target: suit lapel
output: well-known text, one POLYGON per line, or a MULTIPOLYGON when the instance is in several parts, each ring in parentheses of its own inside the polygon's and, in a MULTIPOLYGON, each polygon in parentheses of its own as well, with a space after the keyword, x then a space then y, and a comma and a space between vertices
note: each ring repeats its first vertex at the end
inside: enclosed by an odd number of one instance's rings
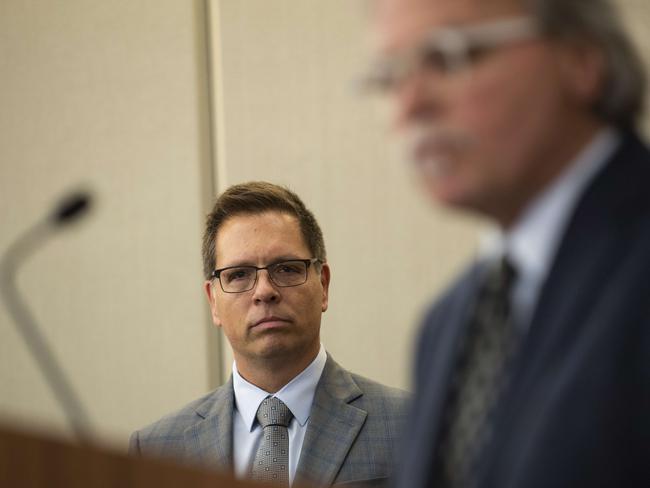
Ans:
POLYGON ((186 454, 189 459, 196 459, 203 466, 221 470, 232 470, 233 463, 232 448, 232 432, 234 401, 234 395, 231 376, 228 382, 215 391, 214 395, 196 409, 196 414, 203 419, 188 428, 184 433, 186 454))
POLYGON ((344 461, 348 452, 359 433, 367 417, 367 412, 348 404, 363 394, 351 377, 349 373, 343 369, 328 355, 327 361, 316 391, 311 411, 309 423, 303 444, 295 478, 295 484, 319 486, 328 486, 332 484, 344 461))
POLYGON ((439 336, 434 341, 441 345, 436 348, 438 357, 428 371, 423 372, 423 384, 427 384, 426 391, 430 392, 430 408, 427 413, 435 425, 439 425, 438 418, 444 408, 458 358, 462 348, 464 339, 471 322, 471 314, 474 309, 480 287, 485 278, 486 267, 483 262, 471 269, 457 296, 449 304, 449 310, 444 312, 445 320, 445 326, 439 330, 439 336))
POLYGON ((425 335, 419 339, 420 347, 430 348, 426 351, 420 350, 418 356, 421 360, 417 367, 417 383, 420 400, 415 402, 413 411, 411 415, 412 427, 421 444, 414 456, 403 458, 400 473, 403 479, 413 481, 415 486, 430 486, 432 473, 431 453, 436 452, 439 441, 440 430, 444 423, 442 418, 449 392, 454 376, 454 371, 463 340, 470 324, 470 316, 487 268, 481 262, 471 268, 461 280, 461 284, 455 290, 453 294, 443 299, 426 320, 427 324, 438 324, 438 328, 429 327, 425 329, 425 335))

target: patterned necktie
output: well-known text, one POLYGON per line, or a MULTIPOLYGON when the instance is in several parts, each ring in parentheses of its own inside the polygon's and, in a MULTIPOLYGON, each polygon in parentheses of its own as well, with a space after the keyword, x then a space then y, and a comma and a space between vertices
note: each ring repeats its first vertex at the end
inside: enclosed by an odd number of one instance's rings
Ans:
POLYGON ((251 470, 251 477, 255 480, 272 482, 279 486, 289 487, 288 461, 289 457, 289 445, 288 426, 293 416, 288 407, 280 399, 273 397, 266 397, 261 403, 257 411, 256 417, 263 430, 263 436, 256 454, 251 470))
POLYGON ((487 274, 486 279, 479 294, 459 357, 444 417, 444 426, 439 447, 438 465, 441 487, 472 488, 476 483, 476 464, 489 439, 492 417, 495 405, 506 380, 507 362, 512 356, 516 340, 515 330, 510 315, 509 296, 515 277, 515 271, 505 258, 494 264, 487 274))

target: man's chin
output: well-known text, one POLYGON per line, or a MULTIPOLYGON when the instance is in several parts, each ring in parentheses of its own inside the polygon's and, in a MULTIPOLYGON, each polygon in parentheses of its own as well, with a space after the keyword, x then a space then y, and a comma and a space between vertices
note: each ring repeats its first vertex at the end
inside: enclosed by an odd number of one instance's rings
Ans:
POLYGON ((427 192, 433 204, 451 211, 459 211, 472 214, 477 217, 495 220, 503 225, 502 219, 502 215, 498 210, 498 206, 499 200, 493 197, 486 197, 478 193, 467 191, 463 189, 449 187, 431 186, 427 186, 427 192))
POLYGON ((310 343, 306 343, 288 335, 276 334, 270 334, 260 339, 256 345, 254 355, 258 359, 267 362, 280 362, 280 364, 288 362, 301 362, 304 356, 311 356, 314 348, 310 343))
POLYGON ((256 346, 254 355, 259 358, 265 360, 272 360, 277 359, 285 361, 289 358, 292 358, 298 354, 301 348, 285 334, 281 334, 276 331, 265 335, 264 337, 260 337, 256 346))
POLYGON ((424 178, 423 185, 427 194, 434 203, 452 207, 466 207, 469 199, 467 192, 456 178, 450 177, 439 177, 435 178, 424 178))

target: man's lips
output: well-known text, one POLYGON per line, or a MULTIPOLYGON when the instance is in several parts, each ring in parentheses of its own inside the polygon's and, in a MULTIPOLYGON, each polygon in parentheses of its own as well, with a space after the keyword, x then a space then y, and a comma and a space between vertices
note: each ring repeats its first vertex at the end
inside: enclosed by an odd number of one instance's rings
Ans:
POLYGON ((283 327, 290 323, 288 319, 276 316, 269 316, 261 319, 253 323, 251 328, 262 329, 267 329, 279 327, 283 327))
POLYGON ((449 141, 434 138, 431 140, 423 140, 412 146, 411 158, 415 161, 420 162, 424 162, 434 160, 447 160, 458 152, 457 146, 449 141))

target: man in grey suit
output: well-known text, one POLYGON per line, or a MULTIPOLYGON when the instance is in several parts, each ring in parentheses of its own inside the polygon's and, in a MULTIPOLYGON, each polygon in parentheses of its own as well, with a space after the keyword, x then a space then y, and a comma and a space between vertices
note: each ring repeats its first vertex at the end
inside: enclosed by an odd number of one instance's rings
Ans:
POLYGON ((646 85, 643 67, 609 0, 375 0, 373 15, 379 57, 368 81, 388 93, 395 105, 396 125, 410 141, 409 158, 433 200, 487 216, 498 226, 495 242, 430 309, 421 328, 415 364, 415 401, 396 484, 402 488, 576 488, 650 486, 650 152, 635 130, 642 111, 646 85))
POLYGON ((232 186, 219 197, 207 219, 203 248, 205 289, 215 325, 222 328, 232 347, 234 355, 233 374, 223 386, 132 435, 130 449, 131 453, 176 458, 223 470, 233 470, 237 476, 272 481, 280 485, 296 484, 322 487, 345 483, 356 486, 384 486, 391 474, 395 445, 404 420, 405 393, 353 374, 340 367, 325 351, 320 342, 321 314, 327 309, 330 274, 322 233, 316 220, 297 195, 285 188, 261 181, 232 186))

